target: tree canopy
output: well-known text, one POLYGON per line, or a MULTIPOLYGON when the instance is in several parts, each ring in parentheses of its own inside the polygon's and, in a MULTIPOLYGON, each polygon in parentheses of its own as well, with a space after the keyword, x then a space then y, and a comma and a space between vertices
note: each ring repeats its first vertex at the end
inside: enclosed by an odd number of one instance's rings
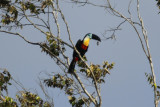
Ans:
MULTIPOLYGON (((17 107, 17 106, 28 107, 33 107, 37 106, 44 107, 53 107, 54 105, 53 99, 48 94, 45 89, 48 88, 58 89, 64 93, 68 96, 68 101, 72 107, 93 106, 97 107, 101 107, 103 101, 101 94, 101 88, 102 84, 106 84, 105 79, 109 75, 107 74, 112 74, 112 71, 116 62, 112 62, 104 60, 101 64, 96 64, 92 63, 88 64, 87 56, 81 56, 76 48, 74 43, 72 39, 72 35, 69 26, 69 24, 62 10, 64 8, 60 6, 60 1, 58 0, 0 0, 0 6, 1 10, 0 11, 0 33, 3 33, 18 36, 27 43, 31 45, 39 46, 41 48, 41 52, 45 53, 52 58, 61 71, 57 73, 55 72, 48 75, 48 78, 39 79, 39 84, 42 90, 44 95, 47 99, 41 98, 37 93, 33 93, 29 91, 22 87, 22 91, 18 91, 15 98, 9 97, 8 92, 8 85, 12 85, 11 81, 15 82, 17 85, 21 85, 14 78, 7 69, 1 69, 0 76, 0 106, 17 107), (24 33, 22 33, 24 29, 31 26, 35 30, 45 36, 45 40, 36 42, 27 39, 24 33), (66 53, 70 50, 75 50, 80 58, 81 60, 77 62, 77 66, 73 74, 69 74, 68 70, 70 63, 70 56, 66 53), (65 30, 65 37, 61 32, 64 31, 65 30), (66 41, 66 35, 68 39, 66 41)), ((108 30, 111 34, 108 38, 104 36, 104 41, 111 39, 115 39, 117 31, 119 31, 121 26, 127 23, 132 27, 136 34, 140 42, 141 47, 147 60, 148 60, 150 69, 150 73, 145 73, 148 81, 154 91, 154 101, 155 107, 159 107, 158 106, 160 99, 160 93, 159 91, 160 87, 157 82, 153 64, 152 57, 149 46, 147 30, 146 29, 142 17, 141 17, 139 5, 140 5, 139 0, 137 0, 136 5, 136 12, 138 17, 139 18, 135 19, 131 16, 133 15, 130 9, 131 7, 132 1, 129 2, 127 13, 130 15, 126 16, 117 10, 112 4, 109 0, 105 0, 105 4, 100 4, 86 0, 68 0, 67 3, 77 4, 79 6, 86 6, 90 5, 96 7, 102 8, 112 15, 116 17, 121 19, 121 21, 116 28, 112 28, 108 30)), ((157 1, 157 4, 159 7, 160 1, 157 1)))

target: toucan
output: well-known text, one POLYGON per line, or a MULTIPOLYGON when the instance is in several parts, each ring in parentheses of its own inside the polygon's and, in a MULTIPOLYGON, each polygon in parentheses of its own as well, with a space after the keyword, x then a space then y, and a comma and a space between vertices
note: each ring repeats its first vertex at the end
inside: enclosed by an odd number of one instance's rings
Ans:
MULTIPOLYGON (((93 39, 94 39, 101 42, 101 39, 96 35, 91 33, 87 33, 89 34, 86 34, 84 38, 82 39, 84 40, 81 40, 79 39, 76 44, 75 46, 76 48, 79 52, 82 57, 83 57, 86 52, 87 52, 89 45, 90 40, 93 39)), ((73 58, 70 64, 68 71, 69 73, 73 73, 74 71, 75 66, 76 62, 80 60, 79 56, 75 50, 73 52, 73 58)))

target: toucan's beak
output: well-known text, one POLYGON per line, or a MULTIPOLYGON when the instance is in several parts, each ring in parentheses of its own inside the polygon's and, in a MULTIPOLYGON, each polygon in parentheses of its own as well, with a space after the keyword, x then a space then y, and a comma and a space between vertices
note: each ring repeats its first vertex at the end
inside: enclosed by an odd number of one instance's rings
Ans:
POLYGON ((93 34, 92 35, 92 39, 93 39, 97 40, 101 42, 101 40, 97 35, 93 34))

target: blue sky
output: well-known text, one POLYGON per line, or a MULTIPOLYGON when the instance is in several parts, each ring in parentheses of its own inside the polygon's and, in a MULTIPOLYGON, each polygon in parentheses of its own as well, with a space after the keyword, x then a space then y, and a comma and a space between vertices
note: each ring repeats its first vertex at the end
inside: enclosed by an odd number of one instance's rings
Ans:
MULTIPOLYGON (((126 22, 122 27, 122 30, 116 33, 116 40, 112 40, 102 41, 98 47, 95 41, 91 41, 89 49, 86 55, 89 63, 92 62, 96 64, 102 64, 103 61, 115 62, 115 66, 110 75, 106 77, 106 83, 102 85, 101 93, 103 101, 102 102, 102 107, 153 107, 154 105, 153 90, 148 83, 145 76, 145 72, 150 73, 150 70, 148 61, 142 50, 138 37, 132 27, 126 22)), ((61 72, 52 59, 44 53, 41 53, 41 49, 39 47, 30 45, 25 42, 20 38, 13 35, 8 35, 0 32, 0 47, 1 51, 0 56, 0 67, 8 69, 15 79, 21 82, 27 89, 42 95, 41 91, 38 84, 38 76, 43 76, 41 72, 45 72, 49 73, 54 72, 61 72)), ((71 33, 73 42, 76 43, 79 38, 82 39, 86 33, 90 32, 99 35, 103 39, 102 33, 112 27, 116 27, 122 20, 113 16, 107 12, 102 8, 90 6, 79 6, 71 4, 61 1, 60 4, 70 28, 71 33)), ((156 7, 156 2, 152 0, 140 1, 140 7, 141 15, 144 21, 145 26, 148 32, 149 43, 155 71, 157 79, 157 83, 160 83, 159 73, 160 69, 160 51, 158 47, 160 46, 160 35, 159 24, 160 24, 158 7, 156 7)), ((63 94, 64 93, 55 89, 50 89, 49 92, 55 101, 55 107, 70 107, 67 96, 63 94)), ((27 28, 20 32, 28 39, 32 41, 44 41, 45 37, 40 33, 30 28, 27 28)), ((113 3, 117 9, 125 15, 129 16, 127 12, 129 0, 125 0, 121 1, 115 0, 113 3)), ((131 7, 131 12, 133 12, 133 19, 137 20, 136 11, 135 0, 131 7)), ((61 24, 61 34, 68 42, 68 35, 67 35, 63 24, 61 24)), ((9 95, 15 96, 17 89, 14 87, 9 87, 9 95)), ((70 58, 72 58, 72 50, 68 48, 67 53, 70 58)), ((108 33, 104 36, 108 37, 111 35, 108 33)))

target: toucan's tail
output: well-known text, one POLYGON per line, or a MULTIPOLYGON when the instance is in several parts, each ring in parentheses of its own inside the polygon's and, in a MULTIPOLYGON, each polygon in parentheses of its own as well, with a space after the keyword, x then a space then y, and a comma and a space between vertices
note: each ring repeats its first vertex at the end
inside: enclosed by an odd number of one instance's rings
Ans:
POLYGON ((74 71, 75 66, 76 62, 77 61, 73 58, 72 62, 70 64, 68 71, 68 73, 73 73, 74 71))

